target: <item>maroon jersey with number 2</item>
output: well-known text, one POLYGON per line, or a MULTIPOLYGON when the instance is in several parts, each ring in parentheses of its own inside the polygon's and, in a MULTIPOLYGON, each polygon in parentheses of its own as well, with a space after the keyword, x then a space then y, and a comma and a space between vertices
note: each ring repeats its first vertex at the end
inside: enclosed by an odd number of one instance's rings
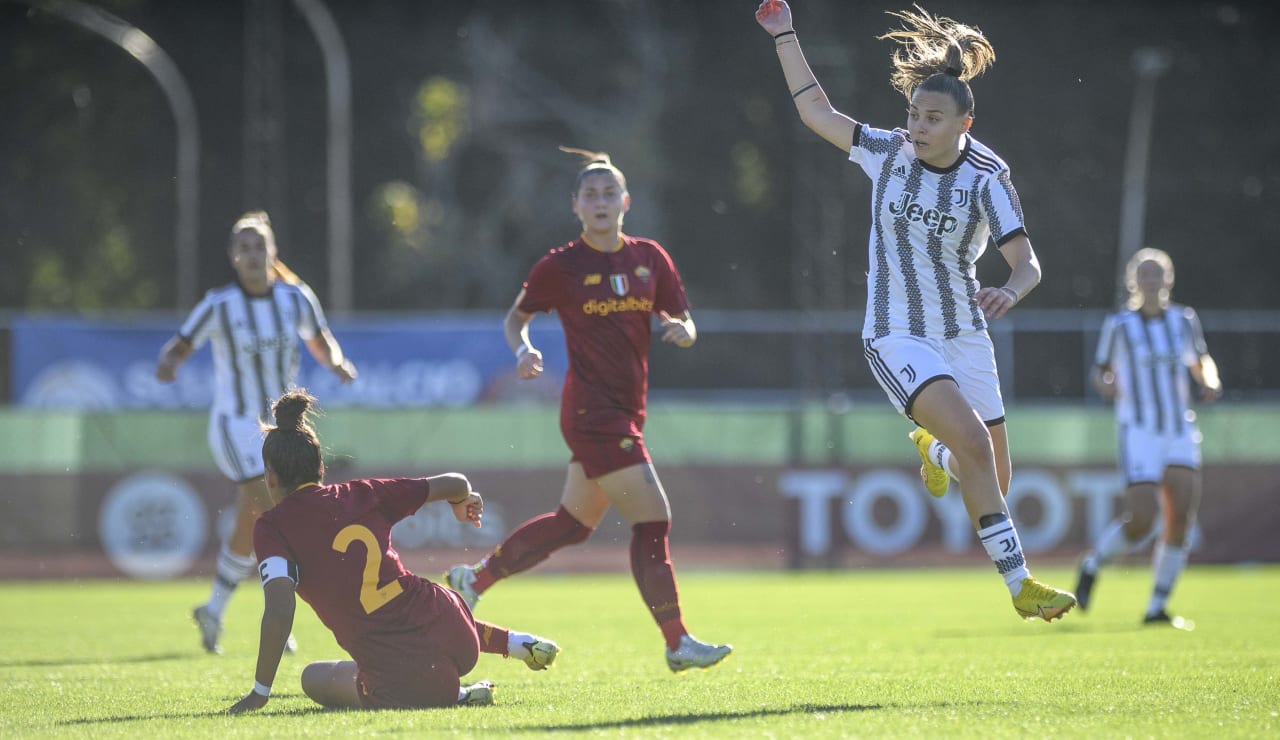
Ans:
POLYGON ((561 410, 561 429, 574 455, 574 460, 582 463, 588 476, 593 478, 634 462, 649 461, 642 439, 647 388, 647 363, 652 331, 652 315, 661 311, 677 317, 690 307, 678 272, 668 253, 656 241, 623 235, 619 250, 603 253, 579 239, 551 251, 534 265, 524 286, 526 293, 518 308, 525 313, 556 311, 564 329, 569 365, 564 382, 561 410))
POLYGON ((296 565, 296 590, 359 666, 362 698, 370 706, 411 706, 423 704, 417 695, 425 672, 439 672, 448 662, 447 671, 461 676, 471 670, 478 659, 479 643, 471 613, 447 589, 408 572, 390 541, 391 526, 420 509, 429 494, 429 483, 424 479, 367 479, 322 486, 308 486, 295 491, 261 516, 254 528, 254 551, 261 562, 276 555, 296 565))

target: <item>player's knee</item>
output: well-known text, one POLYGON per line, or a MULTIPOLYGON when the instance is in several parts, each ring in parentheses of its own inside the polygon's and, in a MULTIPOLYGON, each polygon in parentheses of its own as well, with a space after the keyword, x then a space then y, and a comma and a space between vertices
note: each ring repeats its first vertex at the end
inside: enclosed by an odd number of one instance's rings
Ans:
POLYGON ((560 506, 555 513, 555 517, 564 534, 566 544, 578 544, 589 538, 593 530, 582 523, 576 518, 564 507, 560 506))
POLYGON ((966 427, 962 432, 946 443, 953 456, 957 456, 966 461, 989 460, 994 465, 994 455, 991 436, 989 430, 979 422, 966 427))

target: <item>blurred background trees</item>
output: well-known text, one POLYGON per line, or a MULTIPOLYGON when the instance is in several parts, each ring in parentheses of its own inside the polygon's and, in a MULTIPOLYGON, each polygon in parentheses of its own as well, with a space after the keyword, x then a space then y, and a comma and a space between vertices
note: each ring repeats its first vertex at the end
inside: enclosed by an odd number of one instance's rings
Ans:
MULTIPOLYGON (((568 200, 577 161, 555 149, 561 144, 609 151, 628 177, 633 203, 627 230, 661 240, 678 260, 695 307, 731 309, 862 308, 867 228, 867 183, 859 171, 799 124, 766 35, 753 23, 753 2, 645 0, 448 3, 416 0, 329 1, 351 61, 353 104, 354 309, 361 311, 505 309, 534 259, 578 233, 568 200)), ((1027 303, 1040 308, 1107 307, 1113 299, 1121 167, 1134 77, 1133 50, 1154 45, 1170 51, 1173 65, 1157 86, 1145 241, 1171 251, 1180 269, 1176 297, 1200 308, 1280 308, 1272 283, 1280 271, 1280 137, 1275 136, 1280 57, 1267 51, 1280 30, 1277 11, 1264 2, 996 2, 940 0, 925 7, 980 26, 998 50, 996 67, 974 84, 978 112, 974 132, 1010 162, 1047 279, 1027 303)), ((107 42, 25 4, 0 1, 0 309, 175 309, 174 120, 160 91, 141 65, 107 42)), ((315 38, 287 0, 173 3, 162 0, 104 0, 92 3, 139 27, 174 59, 193 91, 201 125, 198 290, 230 280, 225 254, 227 230, 240 211, 265 206, 277 225, 283 258, 326 298, 332 280, 326 269, 325 71, 315 38)), ((799 35, 835 107, 881 128, 904 125, 903 100, 887 85, 890 46, 873 38, 892 25, 883 12, 903 5, 796 0, 799 35)), ((1000 258, 988 255, 983 275, 1001 275, 1000 258)))

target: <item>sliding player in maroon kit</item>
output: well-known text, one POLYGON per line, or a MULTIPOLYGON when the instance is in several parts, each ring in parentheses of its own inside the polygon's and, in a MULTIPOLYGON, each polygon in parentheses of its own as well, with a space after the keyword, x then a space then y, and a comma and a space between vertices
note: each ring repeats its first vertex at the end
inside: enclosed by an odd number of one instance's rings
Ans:
POLYGON ((643 441, 651 316, 661 319, 662 341, 689 348, 697 337, 680 277, 670 257, 656 241, 624 235, 620 228, 631 203, 624 176, 606 154, 561 148, 585 158, 572 195, 572 208, 584 227, 581 237, 538 260, 503 323, 506 339, 515 356, 519 377, 530 380, 543 372, 542 354, 530 341, 527 327, 537 313, 556 310, 564 329, 569 360, 562 396, 560 427, 572 454, 559 508, 520 525, 478 565, 458 565, 447 573, 447 581, 473 608, 480 595, 499 580, 532 568, 558 549, 587 540, 612 504, 632 524, 631 569, 641 594, 666 641, 668 667, 673 671, 714 666, 731 652, 731 646, 707 644, 693 638, 684 626, 669 549, 670 505, 643 441))
POLYGON ((294 618, 296 589, 354 660, 310 663, 300 677, 305 694, 323 706, 341 708, 418 708, 492 704, 493 685, 485 680, 463 688, 459 679, 476 665, 480 651, 522 659, 532 670, 545 670, 554 660, 560 649, 550 640, 475 621, 457 593, 408 572, 390 541, 391 526, 433 500, 450 503, 457 519, 480 527, 484 503, 464 476, 454 473, 416 479, 358 480, 325 486, 320 444, 309 418, 313 398, 301 389, 281 395, 272 408, 277 425, 269 428, 262 449, 267 485, 275 506, 260 516, 253 533, 265 598, 254 689, 228 711, 238 713, 260 709, 267 701, 294 618))

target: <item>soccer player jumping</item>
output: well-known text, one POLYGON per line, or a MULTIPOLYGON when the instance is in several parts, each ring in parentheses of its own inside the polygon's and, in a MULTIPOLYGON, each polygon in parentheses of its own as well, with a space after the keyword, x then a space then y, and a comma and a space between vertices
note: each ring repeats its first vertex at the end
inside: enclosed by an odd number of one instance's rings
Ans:
POLYGON ((873 182, 866 316, 862 334, 865 355, 873 373, 897 410, 920 427, 911 435, 925 463, 926 484, 933 495, 944 495, 951 476, 961 483, 964 504, 983 545, 1009 588, 1015 609, 1021 617, 1053 621, 1076 604, 1074 595, 1042 584, 1030 575, 1017 533, 1004 500, 1011 474, 1004 410, 987 320, 999 319, 1039 283, 1041 270, 1025 229, 1020 203, 1004 161, 970 134, 975 102, 968 82, 995 61, 994 49, 978 29, 917 10, 892 13, 904 26, 881 36, 901 45, 893 58, 892 85, 908 98, 906 129, 882 130, 858 122, 834 109, 804 58, 786 1, 764 0, 756 12, 758 23, 772 35, 786 81, 803 123, 858 164, 873 182), (1003 287, 981 287, 976 278, 975 262, 993 238, 1012 271, 1003 287))

